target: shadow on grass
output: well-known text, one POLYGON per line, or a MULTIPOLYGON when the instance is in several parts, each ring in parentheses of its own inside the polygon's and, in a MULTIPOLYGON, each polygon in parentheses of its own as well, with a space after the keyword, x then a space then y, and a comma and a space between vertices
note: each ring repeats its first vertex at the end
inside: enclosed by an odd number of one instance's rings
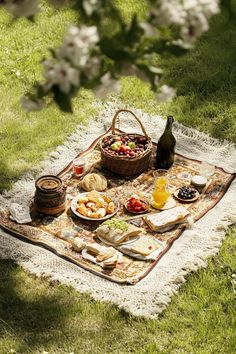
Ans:
MULTIPOLYGON (((79 353, 110 353, 110 341, 114 341, 114 346, 119 345, 115 342, 121 342, 128 334, 120 329, 128 326, 132 316, 124 310, 120 310, 112 304, 101 303, 92 299, 87 295, 81 295, 69 287, 63 286, 56 283, 30 276, 11 260, 0 260, 0 350, 1 354, 6 353, 13 347, 19 353, 40 353, 44 350, 55 353, 68 353, 72 352, 79 353), (1 343, 2 340, 11 344, 6 352, 1 350, 5 350, 1 343)), ((136 330, 131 341, 138 342, 136 330)), ((129 334, 132 330, 130 327, 129 334)))
MULTIPOLYGON (((27 347, 34 353, 34 349, 46 344, 50 332, 58 326, 62 328, 66 316, 66 312, 61 305, 61 297, 58 293, 42 290, 40 284, 37 288, 33 288, 35 284, 30 282, 30 277, 25 276, 23 272, 20 272, 16 264, 11 261, 1 261, 0 274, 0 338, 7 333, 12 337, 17 338, 20 352, 25 353, 27 347)), ((50 287, 50 282, 47 286, 50 287)))
MULTIPOLYGON (((9 165, 5 160, 4 158, 0 158, 0 193, 1 193, 5 190, 10 189, 10 188, 14 182, 16 182, 19 177, 19 172, 9 167, 9 165)), ((22 173, 25 172, 26 170, 25 168, 25 171, 22 171, 22 173)))

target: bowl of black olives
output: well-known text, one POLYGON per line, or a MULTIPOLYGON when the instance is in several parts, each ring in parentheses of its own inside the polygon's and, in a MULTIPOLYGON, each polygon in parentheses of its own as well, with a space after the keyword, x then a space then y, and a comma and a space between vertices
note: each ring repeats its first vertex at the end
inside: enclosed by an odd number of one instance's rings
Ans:
POLYGON ((189 186, 184 186, 180 188, 179 188, 174 192, 174 196, 178 199, 184 202, 192 202, 198 199, 199 197, 199 192, 195 189, 189 186))

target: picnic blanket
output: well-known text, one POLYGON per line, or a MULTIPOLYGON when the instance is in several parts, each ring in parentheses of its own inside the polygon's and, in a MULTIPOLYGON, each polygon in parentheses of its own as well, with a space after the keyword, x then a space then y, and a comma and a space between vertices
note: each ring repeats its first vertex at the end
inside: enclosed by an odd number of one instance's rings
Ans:
MULTIPOLYGON (((97 300, 110 301, 135 315, 156 318, 171 301, 171 296, 176 293, 181 285, 186 279, 187 274, 207 265, 207 258, 217 253, 224 237, 226 228, 236 220, 235 199, 236 185, 233 174, 236 169, 236 151, 234 145, 226 141, 219 141, 197 131, 175 123, 174 128, 174 134, 177 139, 177 152, 183 156, 177 155, 175 168, 193 168, 194 172, 198 163, 195 159, 219 166, 215 169, 215 173, 223 185, 217 186, 213 180, 212 184, 213 190, 208 192, 208 202, 195 212, 195 220, 200 217, 194 224, 192 229, 181 230, 179 237, 170 232, 168 240, 159 240, 166 245, 165 252, 157 262, 145 263, 149 272, 144 278, 132 286, 127 286, 126 283, 120 284, 102 277, 97 274, 69 261, 44 248, 17 238, 8 231, 0 230, 0 257, 13 259, 27 270, 39 276, 45 276, 72 286, 79 291, 88 293, 97 300), (168 249, 167 245, 172 241, 172 246, 168 249)), ((1 215, 5 215, 6 210, 12 202, 21 203, 30 203, 35 190, 35 179, 43 174, 59 174, 62 170, 61 177, 66 180, 69 175, 69 170, 62 171, 63 167, 68 165, 73 158, 84 150, 88 153, 93 152, 88 148, 96 139, 106 131, 116 110, 124 107, 119 101, 112 101, 107 104, 96 106, 100 112, 98 116, 89 127, 80 125, 67 141, 55 151, 49 154, 48 158, 25 174, 11 189, 0 196, 0 205, 1 215)), ((127 107, 134 111, 140 118, 155 142, 164 129, 165 121, 161 116, 152 116, 132 107, 127 107)), ((122 130, 129 132, 137 132, 137 128, 133 124, 128 115, 124 114, 124 121, 122 117, 122 130)), ((49 231, 40 227, 32 226, 38 236, 41 231, 48 235, 49 231)), ((119 185, 110 185, 109 189, 117 190, 119 185)), ((69 177, 67 182, 72 183, 72 195, 73 193, 73 183, 69 177)), ((53 239, 60 240, 50 233, 53 239)), ((133 182, 138 178, 143 176, 134 177, 133 182)), ((132 183, 132 181, 126 181, 121 183, 132 183)), ((144 188, 148 184, 142 184, 144 188)), ((173 183, 177 182, 173 178, 173 183)))
MULTIPOLYGON (((83 192, 79 186, 80 179, 75 177, 72 170, 72 162, 58 174, 63 181, 67 192, 67 206, 65 211, 60 215, 55 217, 42 215, 36 213, 32 215, 33 219, 33 223, 21 225, 10 219, 8 210, 0 212, 0 224, 3 229, 13 235, 40 245, 47 248, 59 256, 63 257, 81 267, 98 275, 115 282, 123 284, 135 284, 148 274, 154 267, 158 267, 158 260, 165 254, 176 239, 181 236, 185 226, 181 225, 168 232, 161 233, 153 232, 142 219, 143 215, 132 220, 132 217, 128 218, 127 213, 123 207, 129 196, 137 192, 150 197, 153 187, 156 171, 154 165, 156 150, 155 143, 153 147, 152 161, 148 170, 137 176, 133 177, 124 177, 114 174, 103 168, 101 161, 99 146, 100 137, 98 137, 85 152, 78 154, 85 159, 87 168, 93 172, 98 172, 104 175, 108 181, 108 195, 119 201, 120 205, 118 213, 118 217, 123 217, 128 219, 129 222, 144 229, 149 237, 159 241, 160 245, 159 250, 155 260, 139 260, 129 256, 124 255, 121 263, 117 265, 114 269, 107 269, 82 257, 81 253, 74 251, 70 242, 64 240, 63 235, 71 231, 76 236, 89 243, 96 241, 104 245, 96 236, 95 231, 101 222, 90 221, 86 221, 74 215, 70 208, 71 201, 79 192, 83 192)), ((214 174, 210 179, 207 188, 198 200, 191 203, 184 203, 177 200, 176 203, 185 206, 189 211, 195 222, 199 219, 215 206, 227 190, 235 175, 226 172, 221 168, 215 168, 214 174)), ((200 161, 187 158, 178 154, 175 159, 174 165, 168 170, 168 188, 173 192, 178 188, 190 182, 191 178, 199 173, 200 161)), ((110 134, 110 130, 106 133, 110 134)))

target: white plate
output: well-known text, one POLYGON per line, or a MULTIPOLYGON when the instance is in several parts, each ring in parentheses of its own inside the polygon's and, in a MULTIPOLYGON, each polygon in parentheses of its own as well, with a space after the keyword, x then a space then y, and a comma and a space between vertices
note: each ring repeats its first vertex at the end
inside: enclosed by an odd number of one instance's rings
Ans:
POLYGON ((106 244, 111 246, 116 247, 123 245, 129 244, 139 239, 140 237, 140 235, 138 235, 132 238, 125 242, 118 244, 117 244, 110 242, 102 237, 96 234, 96 235, 100 240, 101 241, 106 244))
MULTIPOLYGON (((108 214, 105 216, 101 218, 92 218, 85 216, 81 214, 76 210, 78 205, 77 202, 79 198, 81 195, 85 196, 90 192, 84 192, 86 193, 81 193, 71 200, 71 209, 75 215, 85 220, 94 221, 102 221, 110 218, 114 216, 117 212, 119 208, 119 202, 113 198, 112 198, 108 195, 109 197, 115 205, 115 210, 112 214, 108 214)), ((102 195, 101 196, 105 194, 104 192, 97 192, 102 195)))

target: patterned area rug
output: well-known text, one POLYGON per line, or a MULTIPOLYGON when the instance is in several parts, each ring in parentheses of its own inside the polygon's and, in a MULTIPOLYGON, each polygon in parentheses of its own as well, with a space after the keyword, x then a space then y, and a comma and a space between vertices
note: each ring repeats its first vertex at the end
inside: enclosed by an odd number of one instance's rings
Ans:
MULTIPOLYGON (((5 231, 1 231, 0 254, 1 258, 12 258, 28 270, 39 275, 46 275, 71 285, 83 292, 89 292, 96 299, 111 301, 135 314, 150 317, 156 317, 165 307, 170 300, 170 296, 177 291, 180 284, 185 281, 185 275, 189 272, 207 264, 206 257, 216 253, 223 237, 226 226, 235 221, 235 210, 232 203, 235 188, 235 181, 230 185, 234 178, 232 173, 235 169, 236 156, 234 147, 226 142, 221 144, 205 135, 176 124, 175 129, 178 145, 178 152, 187 156, 177 155, 175 163, 171 170, 168 178, 172 191, 183 184, 184 176, 197 174, 199 163, 193 157, 218 165, 207 191, 197 202, 189 204, 188 208, 196 222, 191 230, 185 230, 180 227, 172 231, 161 234, 154 234, 147 230, 150 237, 158 238, 160 245, 160 252, 154 260, 148 262, 133 259, 127 256, 123 256, 123 263, 111 272, 104 271, 101 267, 83 259, 81 255, 72 251, 70 245, 60 238, 60 230, 78 227, 81 231, 81 236, 90 238, 97 224, 93 225, 81 222, 69 213, 64 213, 58 218, 35 218, 31 226, 21 226, 9 220, 7 210, 8 204, 13 201, 23 201, 29 203, 34 193, 34 180, 37 175, 49 173, 58 173, 67 186, 68 197, 68 211, 71 199, 78 191, 78 180, 72 177, 70 163, 60 174, 59 172, 69 161, 77 155, 79 147, 87 146, 103 132, 110 123, 115 110, 120 108, 119 103, 112 102, 108 105, 94 124, 93 128, 78 130, 69 140, 65 146, 59 148, 58 152, 42 165, 40 170, 29 173, 14 186, 13 190, 1 197, 1 216, 0 221, 5 231), (10 233, 46 247, 75 264, 72 264, 44 249, 21 241, 13 237, 10 233), (224 199, 220 200, 229 187, 224 199), (136 284, 131 287, 124 284, 136 284), (224 153, 225 159, 221 158, 224 153)), ((122 202, 139 186, 143 193, 148 194, 151 190, 153 182, 153 172, 151 168, 139 176, 123 179, 103 171, 98 164, 99 173, 104 172, 109 181, 109 194, 114 196, 122 202)), ((159 117, 150 117, 139 111, 135 111, 139 115, 151 136, 154 131, 158 137, 163 129, 164 121, 159 117)), ((96 143, 82 154, 90 164, 100 158, 96 143)), ((128 115, 124 114, 124 123, 122 127, 126 131, 135 131, 139 128, 129 129, 132 125, 128 115)), ((140 226, 144 226, 142 219, 135 219, 135 223, 140 226)), ((118 213, 123 216, 123 209, 118 213)))

